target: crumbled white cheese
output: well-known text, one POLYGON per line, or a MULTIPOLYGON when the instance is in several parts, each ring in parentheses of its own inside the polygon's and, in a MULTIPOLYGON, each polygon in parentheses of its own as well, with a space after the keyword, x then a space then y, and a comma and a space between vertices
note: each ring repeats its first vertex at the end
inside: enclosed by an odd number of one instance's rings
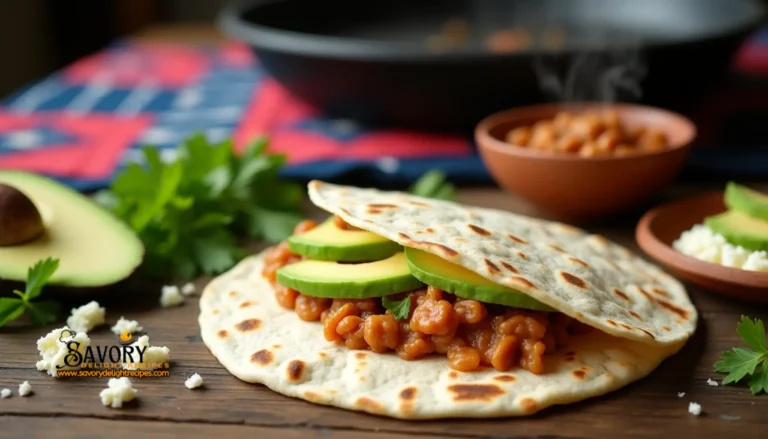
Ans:
POLYGON ((79 332, 75 333, 66 326, 61 328, 55 329, 37 341, 37 347, 42 358, 36 364, 37 369, 41 371, 45 371, 52 376, 58 377, 57 370, 71 370, 80 369, 80 362, 84 357, 86 349, 90 344, 90 340, 85 332, 79 332), (67 343, 72 342, 70 346, 75 350, 70 353, 67 343), (79 358, 74 352, 76 351, 80 354, 79 358))
POLYGON ((183 295, 181 295, 178 287, 173 285, 169 286, 163 286, 160 299, 160 303, 162 307, 168 307, 175 306, 183 304, 185 299, 183 295))
POLYGON ((9 397, 12 395, 12 391, 9 389, 5 388, 1 390, 0 391, 0 398, 4 399, 9 397))
POLYGON ((673 242, 673 246, 677 251, 700 260, 729 267, 755 271, 768 271, 768 252, 762 251, 751 251, 739 246, 732 245, 721 235, 715 233, 704 224, 697 224, 687 231, 683 232, 677 240, 673 242))
POLYGON ((702 410, 701 405, 697 403, 693 402, 690 402, 689 405, 688 409, 689 413, 698 416, 701 414, 702 410))
POLYGON ((203 384, 203 380, 201 376, 197 373, 196 373, 191 376, 185 381, 185 386, 189 389, 193 389, 199 387, 203 384))
POLYGON ((195 285, 193 283, 189 282, 182 286, 181 291, 182 295, 189 296, 195 293, 196 289, 195 285))
POLYGON ((126 353, 126 357, 130 357, 129 364, 123 364, 123 369, 130 370, 150 370, 158 368, 163 364, 169 362, 169 355, 170 349, 166 347, 152 346, 149 345, 149 337, 145 335, 139 338, 136 342, 129 345, 135 349, 132 353, 126 353))
POLYGON ((79 332, 87 332, 96 326, 103 324, 105 320, 105 308, 101 307, 96 301, 92 301, 78 308, 73 308, 71 314, 67 320, 67 326, 73 330, 79 332))
POLYGON ((19 385, 19 395, 23 397, 28 395, 32 393, 32 387, 29 383, 28 381, 24 381, 23 383, 19 385))
POLYGON ((710 379, 708 379, 707 382, 708 385, 713 386, 718 386, 718 382, 714 380, 710 379))
POLYGON ((681 398, 685 396, 685 392, 679 392, 678 391, 677 395, 680 399, 681 398))
POLYGON ((132 334, 143 330, 143 327, 135 320, 128 320, 121 316, 114 326, 111 327, 111 331, 117 335, 119 335, 126 331, 132 334))
POLYGON ((108 382, 108 388, 102 390, 99 394, 103 405, 112 407, 113 408, 121 408, 124 403, 133 400, 138 392, 132 388, 132 384, 128 377, 122 377, 118 378, 110 378, 108 382))

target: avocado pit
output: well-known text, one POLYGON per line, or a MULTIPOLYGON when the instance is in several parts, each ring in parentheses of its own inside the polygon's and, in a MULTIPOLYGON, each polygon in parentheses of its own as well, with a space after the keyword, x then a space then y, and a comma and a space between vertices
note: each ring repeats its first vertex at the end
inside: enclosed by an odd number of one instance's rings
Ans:
POLYGON ((12 186, 0 183, 0 246, 5 247, 19 245, 28 242, 37 238, 44 233, 45 229, 41 215, 34 203, 22 192, 12 186))

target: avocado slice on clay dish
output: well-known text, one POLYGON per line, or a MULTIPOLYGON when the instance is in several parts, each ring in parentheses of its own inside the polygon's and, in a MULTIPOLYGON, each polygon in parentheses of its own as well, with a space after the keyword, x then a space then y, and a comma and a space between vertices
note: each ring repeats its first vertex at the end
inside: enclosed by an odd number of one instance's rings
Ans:
POLYGON ((411 248, 406 248, 405 253, 408 264, 414 276, 424 283, 454 294, 463 298, 476 300, 482 302, 543 311, 557 311, 552 308, 525 294, 493 282, 470 270, 427 252, 411 248))
POLYGON ((288 239, 289 248, 294 252, 312 259, 330 261, 358 262, 382 260, 388 258, 398 252, 402 251, 402 247, 398 244, 385 238, 365 230, 347 230, 339 228, 332 217, 317 227, 305 233, 292 236, 288 239))
POLYGON ((709 227, 712 231, 721 235, 729 242, 749 250, 758 251, 768 251, 768 221, 763 220, 752 217, 738 210, 731 210, 724 213, 709 217, 705 219, 705 225, 709 227))
POLYGON ((738 184, 734 182, 729 182, 726 187, 725 194, 725 203, 729 209, 742 212, 750 216, 764 220, 768 220, 768 195, 738 184))
POLYGON ((141 263, 144 255, 144 248, 137 235, 124 223, 83 195, 49 178, 30 173, 15 171, 0 171, 0 280, 25 281, 28 268, 40 260, 50 257, 61 259, 59 267, 50 280, 49 284, 70 287, 93 287, 110 285, 129 277, 141 263))
POLYGON ((332 298, 346 298, 355 299, 379 297, 422 288, 425 286, 411 275, 404 253, 400 252, 386 259, 372 262, 356 264, 343 264, 329 261, 305 260, 284 266, 277 271, 277 282, 284 286, 294 289, 305 295, 317 297, 332 298))

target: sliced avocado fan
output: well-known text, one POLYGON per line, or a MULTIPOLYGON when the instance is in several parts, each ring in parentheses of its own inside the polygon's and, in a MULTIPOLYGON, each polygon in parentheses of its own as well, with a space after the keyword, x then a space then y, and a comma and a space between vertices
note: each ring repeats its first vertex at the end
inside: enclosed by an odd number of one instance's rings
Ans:
POLYGON ((408 264, 414 276, 422 282, 467 299, 471 299, 486 303, 490 303, 535 310, 550 311, 557 311, 551 307, 525 294, 493 282, 472 271, 427 252, 411 248, 406 248, 405 253, 408 264))
POLYGON ((706 218, 705 223, 712 231, 721 235, 729 242, 749 250, 758 251, 768 251, 768 221, 752 217, 738 210, 731 210, 720 214, 706 218))
POLYGON ((345 230, 337 227, 332 217, 317 227, 305 233, 292 236, 288 239, 289 248, 294 252, 315 260, 355 262, 374 261, 385 259, 402 250, 401 245, 366 230, 345 230))
POLYGON ((39 215, 31 215, 27 218, 19 218, 18 210, 0 202, 0 215, 12 219, 11 223, 18 225, 42 219, 41 234, 23 242, 0 246, 0 279, 22 281, 26 279, 28 268, 40 260, 50 257, 60 259, 59 267, 50 280, 48 284, 72 287, 93 287, 110 285, 130 276, 143 260, 144 247, 137 235, 124 223, 83 195, 49 178, 30 173, 17 171, 0 171, 0 184, 15 189, 31 200, 39 215))
POLYGON ((756 218, 764 220, 768 220, 768 195, 738 184, 734 182, 729 182, 726 187, 725 194, 725 203, 729 209, 739 211, 756 218))

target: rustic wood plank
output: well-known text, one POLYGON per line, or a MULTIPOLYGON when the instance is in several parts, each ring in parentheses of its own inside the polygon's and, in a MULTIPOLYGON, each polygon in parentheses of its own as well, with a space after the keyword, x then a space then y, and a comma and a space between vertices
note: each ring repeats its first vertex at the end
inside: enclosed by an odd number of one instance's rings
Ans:
MULTIPOLYGON (((745 387, 710 387, 706 382, 708 378, 723 379, 712 371, 712 365, 722 351, 740 343, 734 327, 741 313, 764 319, 768 318, 767 307, 735 302, 689 286, 689 291, 701 315, 699 327, 693 338, 677 355, 667 360, 647 378, 616 392, 580 403, 550 409, 530 418, 481 420, 448 420, 424 422, 406 422, 315 405, 282 396, 261 386, 244 383, 230 375, 210 354, 199 338, 197 296, 178 308, 162 309, 157 304, 159 289, 137 290, 128 295, 105 295, 97 299, 108 308, 107 320, 112 323, 122 315, 139 321, 148 333, 152 344, 169 346, 172 360, 171 377, 134 379, 134 383, 139 392, 138 402, 121 409, 104 408, 100 403, 98 393, 106 384, 106 378, 54 379, 33 368, 38 356, 35 345, 36 339, 59 324, 41 328, 8 328, 0 331, 0 386, 14 390, 14 397, 0 401, 0 419, 17 421, 19 415, 58 416, 55 422, 41 422, 33 437, 78 437, 80 431, 57 427, 58 421, 78 417, 78 425, 100 429, 102 424, 119 426, 120 431, 143 434, 146 427, 162 435, 166 429, 176 435, 184 434, 191 437, 211 437, 213 432, 229 435, 264 434, 267 438, 274 430, 286 435, 313 435, 317 431, 334 435, 352 433, 355 438, 399 437, 403 435, 486 438, 499 437, 627 437, 650 438, 664 436, 715 438, 737 435, 740 439, 760 436, 768 422, 768 397, 753 397, 745 387), (196 371, 205 378, 205 388, 192 391, 183 387, 183 381, 196 371), (26 399, 16 395, 18 383, 29 380, 36 393, 26 399), (701 402, 705 415, 696 418, 687 412, 688 401, 701 402), (678 398, 677 392, 687 392, 683 398, 678 398), (381 436, 382 431, 396 436, 381 436)), ((496 191, 479 189, 461 192, 466 203, 505 208, 528 213, 527 207, 515 199, 496 191)), ((629 217, 622 221, 590 228, 634 249, 633 226, 628 227, 621 222, 633 224, 638 219, 629 217)), ((105 326, 91 332, 95 344, 112 343, 116 337, 105 326)), ((76 298, 72 305, 84 304, 87 298, 76 298)), ((201 279, 197 284, 200 290, 207 280, 201 279)), ((313 216, 323 215, 315 210, 313 216)))

